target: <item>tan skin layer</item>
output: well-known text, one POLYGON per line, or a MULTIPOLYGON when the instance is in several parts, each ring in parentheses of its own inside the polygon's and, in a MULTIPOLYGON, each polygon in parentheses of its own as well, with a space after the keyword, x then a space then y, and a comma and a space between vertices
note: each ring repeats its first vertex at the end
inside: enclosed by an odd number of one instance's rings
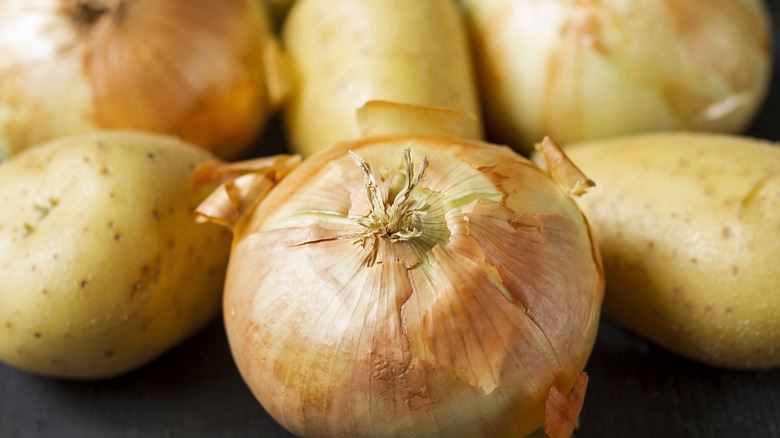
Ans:
POLYGON ((594 341, 603 287, 600 260, 584 218, 562 189, 547 174, 508 149, 482 143, 433 137, 390 136, 342 144, 307 159, 263 199, 243 228, 236 231, 223 304, 230 347, 244 379, 267 411, 296 435, 317 436, 523 436, 541 427, 550 386, 569 392, 587 359, 594 341), (420 157, 427 156, 430 164, 411 198, 422 200, 423 235, 405 240, 352 240, 363 226, 352 220, 370 212, 363 172, 346 153, 349 149, 366 159, 384 190, 394 191, 405 147, 410 148, 417 172, 420 157))
POLYGON ((11 155, 34 144, 54 138, 99 129, 136 129, 178 136, 228 159, 236 159, 252 144, 276 104, 267 73, 277 65, 268 56, 276 45, 263 3, 247 0, 222 1, 208 0, 181 1, 177 0, 45 0, 36 4, 34 13, 10 2, 0 5, 6 35, 18 35, 2 41, 5 57, 0 69, 0 154, 11 155))
POLYGON ((469 26, 489 140, 511 145, 524 152, 531 152, 534 143, 544 136, 550 136, 561 144, 651 131, 686 130, 739 133, 752 121, 767 93, 772 60, 770 51, 771 33, 765 2, 756 0, 691 0, 687 1, 625 0, 601 0, 582 2, 569 2, 557 0, 463 0, 469 26))

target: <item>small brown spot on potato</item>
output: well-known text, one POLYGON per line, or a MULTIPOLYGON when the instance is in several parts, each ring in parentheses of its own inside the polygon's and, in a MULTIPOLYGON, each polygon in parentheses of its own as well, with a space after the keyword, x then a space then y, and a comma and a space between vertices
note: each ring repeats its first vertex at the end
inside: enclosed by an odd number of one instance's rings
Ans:
POLYGON ((712 307, 710 306, 706 306, 704 309, 705 313, 711 313, 712 311, 712 307))
POLYGON ((47 289, 43 289, 42 292, 43 295, 48 295, 48 291, 47 289))
POLYGON ((727 226, 728 227, 724 227, 722 233, 722 237, 725 239, 731 238, 733 236, 733 232, 731 228, 727 226))
POLYGON ((6 322, 5 327, 10 330, 11 328, 12 330, 13 326, 11 322, 6 322))
POLYGON ((673 292, 673 293, 675 296, 679 296, 681 293, 681 288, 677 287, 674 287, 673 292))
POLYGON ((114 356, 114 350, 107 350, 104 354, 104 355, 106 358, 110 358, 110 357, 114 356))
POLYGON ((157 220, 161 219, 160 218, 160 215, 158 210, 156 209, 155 208, 152 212, 153 217, 157 220))
POLYGON ((118 233, 114 235, 114 240, 118 241, 121 240, 122 236, 120 233, 118 233))
POLYGON ((730 315, 734 313, 734 310, 731 308, 726 308, 725 311, 726 314, 730 315))
POLYGON ((23 237, 27 237, 35 232, 35 228, 31 225, 29 223, 25 222, 23 225, 22 235, 23 237))
POLYGON ((740 270, 738 266, 734 265, 733 267, 732 265, 732 275, 734 276, 738 276, 740 272, 740 270))
POLYGON ((647 246, 649 250, 653 250, 655 245, 656 244, 652 241, 650 241, 647 246))
POLYGON ((88 280, 82 280, 80 284, 80 286, 83 290, 84 289, 88 286, 88 280))
POLYGON ((697 264, 698 262, 697 258, 691 258, 690 261, 693 264, 697 264))
POLYGON ((111 192, 109 195, 110 198, 115 199, 116 197, 116 196, 115 192, 111 192))
POLYGON ((41 220, 45 218, 49 213, 51 209, 51 207, 49 206, 45 206, 37 204, 33 204, 33 210, 35 213, 36 219, 41 220))
POLYGON ((112 172, 112 168, 107 165, 106 165, 102 168, 101 173, 104 175, 110 175, 112 172))
POLYGON ((34 335, 35 338, 41 338, 42 336, 40 332, 35 332, 34 335))
POLYGON ((157 160, 157 157, 155 153, 151 152, 150 151, 147 155, 147 156, 150 160, 155 161, 157 160))

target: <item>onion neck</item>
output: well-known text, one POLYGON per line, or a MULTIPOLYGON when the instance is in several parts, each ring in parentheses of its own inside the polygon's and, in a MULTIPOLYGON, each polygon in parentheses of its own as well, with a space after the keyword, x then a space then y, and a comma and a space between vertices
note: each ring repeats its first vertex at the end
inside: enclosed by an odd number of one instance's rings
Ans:
MULTIPOLYGON (((406 149, 404 153, 404 160, 405 168, 403 185, 394 197, 391 189, 386 200, 382 197, 380 188, 369 165, 358 155, 350 151, 351 156, 364 173, 364 182, 367 196, 371 206, 371 212, 366 216, 357 218, 356 222, 364 228, 350 236, 355 243, 359 242, 365 247, 368 241, 383 238, 393 242, 406 242, 423 235, 426 203, 411 196, 412 191, 418 186, 428 165, 428 159, 424 158, 415 176, 410 150, 406 149)), ((368 265, 372 264, 374 257, 370 257, 368 265)), ((375 250, 377 246, 375 242, 371 246, 375 250)))

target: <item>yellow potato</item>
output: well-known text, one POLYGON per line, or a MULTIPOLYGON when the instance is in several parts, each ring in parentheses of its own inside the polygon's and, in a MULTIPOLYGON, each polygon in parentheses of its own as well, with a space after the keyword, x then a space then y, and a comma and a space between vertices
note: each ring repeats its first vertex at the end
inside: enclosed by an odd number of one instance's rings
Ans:
POLYGON ((100 132, 57 140, 25 150, 0 165, 0 339, 0 360, 14 367, 44 375, 74 378, 103 378, 126 372, 153 360, 218 315, 231 235, 219 226, 195 223, 192 211, 208 193, 209 188, 192 191, 189 178, 196 164, 212 158, 211 154, 190 144, 158 135, 124 132, 100 132))
POLYGON ((780 147, 760 140, 716 134, 668 133, 570 145, 565 152, 597 186, 578 202, 591 223, 601 248, 607 282, 604 313, 608 316, 678 354, 712 365, 733 368, 758 368, 780 366, 780 147))
POLYGON ((352 140, 360 137, 355 111, 369 100, 379 100, 447 108, 479 116, 479 105, 464 20, 452 0, 298 0, 292 5, 282 32, 282 38, 296 80, 284 109, 285 126, 292 148, 303 155, 309 155, 339 141, 352 140))

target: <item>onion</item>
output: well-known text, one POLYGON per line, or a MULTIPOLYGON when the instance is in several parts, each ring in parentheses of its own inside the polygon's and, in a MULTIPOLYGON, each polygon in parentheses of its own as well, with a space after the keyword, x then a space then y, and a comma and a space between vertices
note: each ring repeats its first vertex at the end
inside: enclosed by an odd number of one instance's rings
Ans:
MULTIPOLYGON (((386 125, 384 135, 338 144, 305 159, 298 167, 290 157, 271 157, 240 164, 212 165, 196 173, 198 179, 221 178, 229 180, 197 210, 202 215, 233 228, 234 240, 223 304, 226 328, 231 350, 243 378, 269 414, 296 435, 327 437, 520 437, 544 427, 551 437, 570 436, 583 401, 586 377, 582 373, 595 339, 604 287, 600 257, 586 221, 567 191, 580 192, 591 184, 549 139, 539 146, 556 172, 546 173, 509 148, 446 136, 396 135, 386 125)), ((441 122, 447 116, 416 108, 410 125, 420 125, 420 117, 441 122)), ((384 103, 357 118, 377 129, 375 117, 384 103)), ((409 121, 389 116, 384 123, 405 130, 409 121)))
POLYGON ((530 152, 534 141, 548 134, 561 144, 647 131, 686 130, 738 133, 751 123, 767 94, 771 65, 771 38, 768 15, 761 0, 614 0, 592 1, 532 0, 462 0, 472 38, 484 109, 487 135, 490 140, 509 144, 525 152, 530 152))
POLYGON ((250 146, 284 89, 276 85, 277 47, 271 33, 263 3, 255 0, 44 0, 25 1, 0 0, 0 119, 0 158, 48 139, 98 129, 136 129, 175 135, 227 158, 237 157, 250 146))

